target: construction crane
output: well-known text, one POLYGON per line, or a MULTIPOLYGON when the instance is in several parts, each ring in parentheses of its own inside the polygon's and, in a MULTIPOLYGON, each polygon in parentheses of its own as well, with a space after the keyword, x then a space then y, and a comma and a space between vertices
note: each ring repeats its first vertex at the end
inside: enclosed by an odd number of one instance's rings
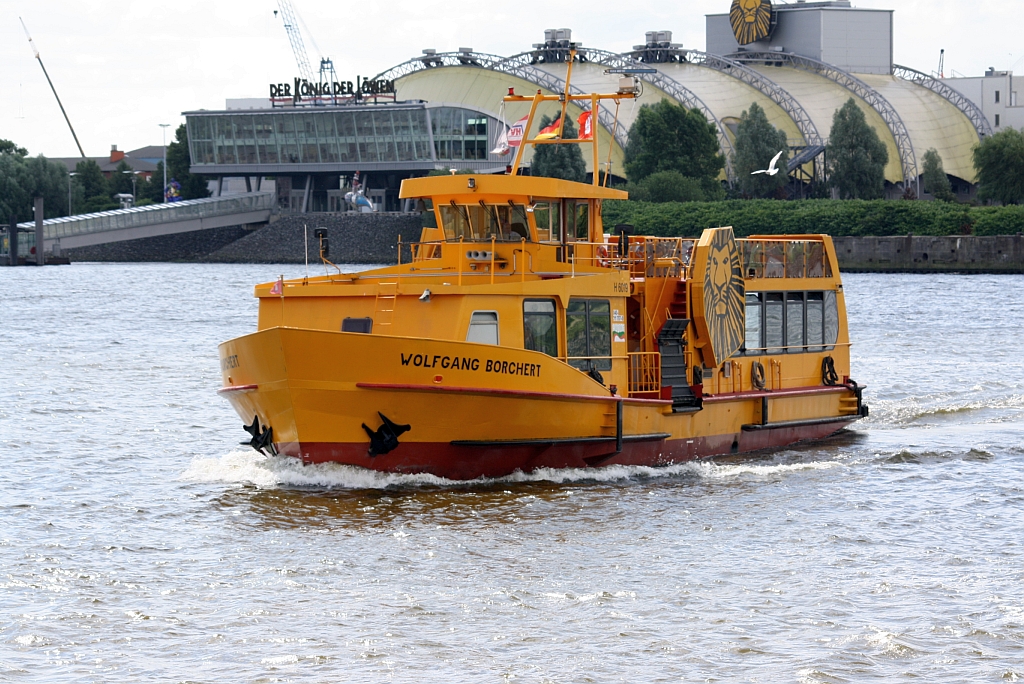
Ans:
POLYGON ((940 49, 940 54, 937 73, 939 78, 944 78, 944 49, 940 49))
POLYGON ((309 82, 313 83, 313 75, 297 20, 297 15, 290 0, 278 0, 278 4, 281 15, 297 64, 300 76, 309 82))
POLYGON ((22 26, 35 57, 39 63, 62 112, 81 155, 84 160, 86 157, 68 116, 62 104, 55 88, 45 68, 39 52, 36 48, 32 39, 23 20, 19 17, 22 26))

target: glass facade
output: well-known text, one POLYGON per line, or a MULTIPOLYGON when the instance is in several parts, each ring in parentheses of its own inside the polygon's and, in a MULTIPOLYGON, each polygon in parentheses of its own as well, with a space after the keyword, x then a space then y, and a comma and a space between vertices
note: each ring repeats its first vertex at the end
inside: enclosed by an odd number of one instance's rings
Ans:
MULTIPOLYGON (((489 160, 489 134, 496 130, 495 120, 485 114, 462 108, 445 107, 427 108, 375 107, 374 106, 307 110, 212 113, 188 113, 187 122, 193 165, 349 164, 489 160)), ((501 163, 501 158, 495 157, 494 162, 501 163)))

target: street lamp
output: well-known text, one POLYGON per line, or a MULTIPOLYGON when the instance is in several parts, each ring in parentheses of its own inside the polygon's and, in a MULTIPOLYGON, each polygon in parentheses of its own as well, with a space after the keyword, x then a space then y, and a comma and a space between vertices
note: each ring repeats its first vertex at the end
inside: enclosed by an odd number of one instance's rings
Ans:
POLYGON ((137 202, 136 193, 136 175, 140 172, 132 170, 125 170, 121 172, 124 174, 131 174, 131 178, 133 187, 132 199, 133 198, 132 204, 134 207, 137 202))
POLYGON ((166 202, 167 178, 166 140, 166 130, 171 124, 157 124, 162 128, 163 140, 163 186, 162 191, 164 195, 164 202, 166 202))
POLYGON ((68 216, 73 215, 72 206, 71 178, 79 174, 76 172, 69 172, 68 177, 68 216))

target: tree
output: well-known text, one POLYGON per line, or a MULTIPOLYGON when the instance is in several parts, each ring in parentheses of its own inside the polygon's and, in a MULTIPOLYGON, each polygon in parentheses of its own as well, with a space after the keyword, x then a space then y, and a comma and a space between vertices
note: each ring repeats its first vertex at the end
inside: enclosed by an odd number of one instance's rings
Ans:
POLYGON ((27 149, 20 147, 13 142, 5 139, 0 139, 0 154, 9 154, 24 157, 28 155, 27 149))
POLYGON ((157 163, 157 167, 148 180, 139 179, 137 187, 137 205, 143 200, 148 200, 153 203, 162 203, 164 200, 163 175, 163 161, 157 163))
POLYGON ((931 194, 938 200, 949 202, 953 202, 957 199, 952 191, 949 179, 944 170, 941 157, 935 148, 930 148, 923 157, 923 169, 922 176, 924 191, 931 194))
POLYGON ((668 202, 680 202, 705 201, 707 198, 698 180, 684 176, 676 170, 659 172, 652 174, 639 183, 627 186, 627 190, 630 194, 630 199, 640 201, 647 201, 659 203, 668 202))
POLYGON ((113 192, 108 181, 104 176, 99 166, 94 160, 87 159, 76 163, 76 185, 82 188, 83 201, 76 203, 75 208, 78 213, 86 213, 102 211, 118 208, 119 204, 112 199, 113 192))
POLYGON ((830 171, 829 184, 838 190, 840 197, 844 199, 880 199, 884 193, 884 171, 888 161, 888 152, 875 131, 866 121, 865 115, 851 97, 834 115, 826 154, 830 171))
POLYGON ((718 177, 725 164, 725 159, 720 152, 716 127, 697 109, 690 110, 663 99, 658 103, 641 107, 630 129, 625 154, 625 170, 630 182, 639 183, 652 174, 662 171, 676 171, 686 177, 697 179, 707 198, 716 197, 723 193, 718 177))
POLYGON ((20 222, 30 220, 34 213, 34 197, 44 198, 44 218, 52 218, 67 215, 67 168, 62 164, 51 161, 43 156, 28 157, 28 151, 7 140, 0 140, 0 221, 6 222, 13 213, 20 222))
POLYGON ((743 112, 737 128, 733 166, 738 182, 740 192, 747 197, 756 198, 766 198, 775 197, 788 182, 788 174, 787 167, 789 156, 788 140, 785 132, 777 129, 770 124, 764 110, 756 103, 752 103, 749 110, 743 112), (779 173, 773 176, 766 174, 753 175, 754 171, 767 169, 771 160, 781 151, 782 155, 776 163, 779 173))
POLYGON ((166 152, 169 182, 173 177, 181 186, 182 199, 195 199, 209 197, 210 193, 207 186, 207 182, 202 176, 189 173, 191 163, 186 126, 182 123, 175 132, 175 141, 169 144, 166 152))
POLYGON ((1024 197, 1024 133, 1009 128, 987 138, 974 148, 973 159, 980 185, 979 200, 996 200, 1005 205, 1018 204, 1024 197))
MULTIPOLYGON (((586 182, 586 166, 579 144, 544 144, 534 146, 530 175, 556 178, 578 182, 586 182)), ((570 119, 566 119, 562 131, 564 139, 576 139, 577 132, 570 119)), ((552 121, 548 116, 542 116, 538 127, 543 128, 550 125, 552 121)))

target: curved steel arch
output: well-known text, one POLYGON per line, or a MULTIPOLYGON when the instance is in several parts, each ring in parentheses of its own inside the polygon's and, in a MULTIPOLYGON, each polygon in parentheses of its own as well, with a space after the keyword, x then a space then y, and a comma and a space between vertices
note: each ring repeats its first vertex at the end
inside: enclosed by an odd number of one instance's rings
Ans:
MULTIPOLYGON (((732 165, 733 147, 723 124, 697 95, 673 79, 659 72, 651 74, 639 73, 633 75, 644 81, 660 89, 688 108, 699 110, 709 122, 715 125, 719 142, 725 161, 726 176, 730 185, 736 180, 732 165)), ((629 56, 592 48, 577 46, 577 59, 582 62, 589 62, 612 68, 643 68, 648 66, 629 56)), ((546 48, 522 53, 509 57, 507 61, 522 64, 528 60, 530 65, 538 63, 540 57, 554 57, 554 61, 563 63, 569 52, 568 48, 546 48)))
MULTIPOLYGON (((378 75, 375 79, 395 80, 409 74, 434 68, 461 66, 469 66, 483 68, 515 76, 554 93, 564 92, 565 81, 530 63, 526 63, 495 55, 472 52, 450 52, 430 55, 411 59, 378 75)), ((615 139, 623 148, 626 143, 627 131, 621 123, 616 123, 613 113, 602 107, 598 113, 599 123, 607 130, 612 131, 615 139)), ((584 94, 582 90, 576 87, 570 87, 571 93, 584 94)))
POLYGON ((971 100, 955 89, 925 73, 906 67, 894 64, 892 70, 892 75, 903 80, 909 81, 933 91, 951 103, 969 119, 974 127, 980 140, 993 134, 993 130, 981 109, 971 100))
MULTIPOLYGON (((740 62, 723 57, 696 50, 673 48, 657 48, 658 52, 670 53, 678 60, 664 59, 655 60, 652 64, 672 63, 688 63, 712 69, 733 77, 754 88, 766 96, 782 109, 792 120, 800 132, 807 146, 822 145, 821 138, 816 127, 808 113, 790 93, 766 76, 746 66, 740 62)), ((624 54, 636 59, 642 54, 652 50, 648 49, 624 54)))
POLYGON ((761 62, 770 65, 778 65, 785 63, 793 67, 813 72, 846 88, 866 102, 880 115, 893 136, 900 157, 904 189, 910 181, 919 185, 919 174, 913 144, 905 125, 893 106, 879 93, 869 85, 852 74, 832 65, 799 55, 781 52, 744 52, 727 55, 730 59, 743 62, 761 62))

